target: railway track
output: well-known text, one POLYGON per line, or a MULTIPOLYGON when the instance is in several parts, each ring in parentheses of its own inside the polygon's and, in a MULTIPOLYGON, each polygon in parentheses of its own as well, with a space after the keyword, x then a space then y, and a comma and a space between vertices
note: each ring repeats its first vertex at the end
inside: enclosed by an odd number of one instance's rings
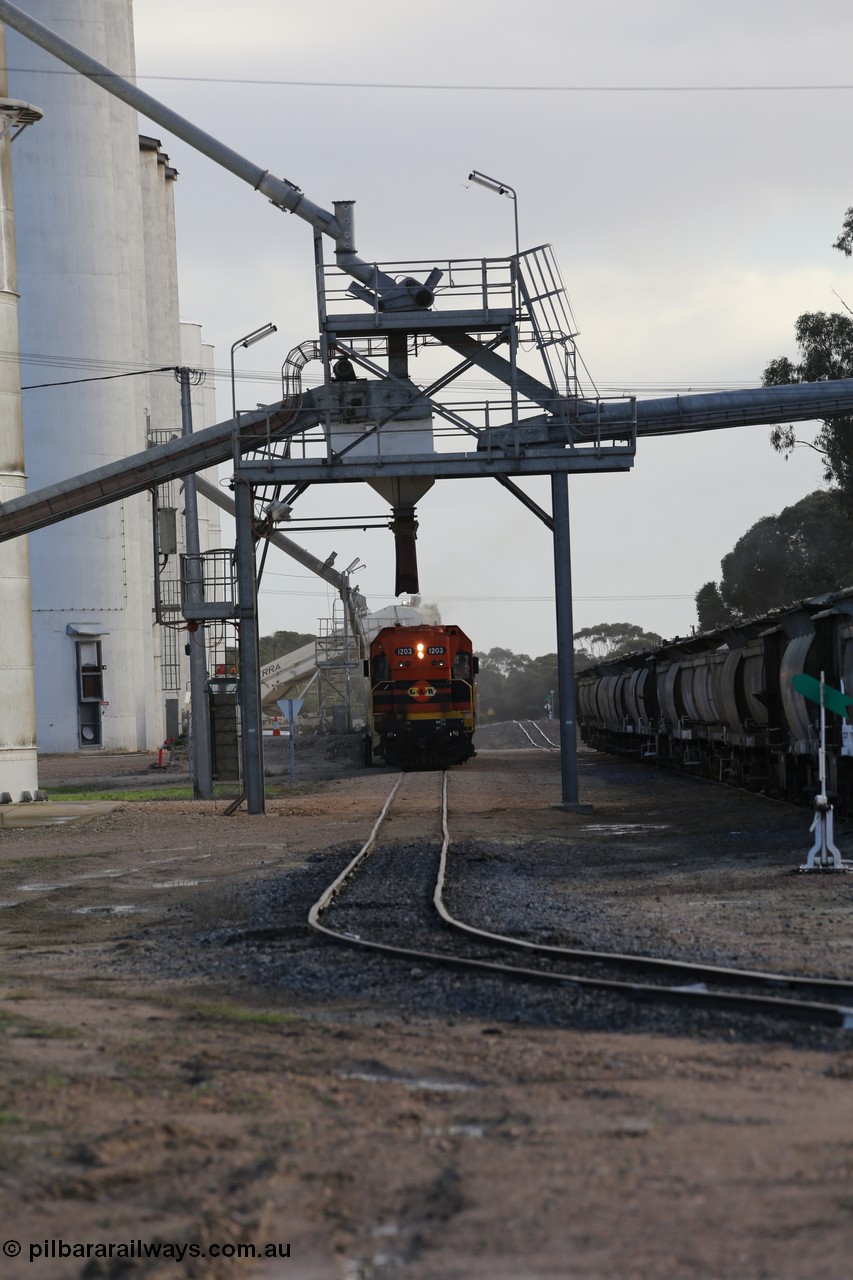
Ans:
POLYGON ((601 992, 634 1001, 665 1002, 736 1013, 797 1020, 853 1030, 853 984, 843 981, 548 944, 483 929, 456 917, 446 902, 452 895, 453 865, 448 813, 448 773, 439 774, 402 774, 397 778, 366 842, 310 909, 308 924, 320 934, 345 944, 406 959, 519 980, 551 984, 589 993, 601 992), (424 803, 434 811, 425 821, 431 828, 414 846, 395 843, 392 838, 395 808, 405 801, 424 803))
MULTIPOLYGON (((514 722, 521 730, 532 746, 545 750, 559 750, 559 742, 553 741, 537 723, 536 721, 530 720, 526 721, 516 720, 514 722), (529 730, 525 727, 525 723, 530 725, 537 737, 532 736, 529 730), (544 742, 540 740, 544 738, 544 742)), ((555 733, 558 732, 555 725, 555 733)))

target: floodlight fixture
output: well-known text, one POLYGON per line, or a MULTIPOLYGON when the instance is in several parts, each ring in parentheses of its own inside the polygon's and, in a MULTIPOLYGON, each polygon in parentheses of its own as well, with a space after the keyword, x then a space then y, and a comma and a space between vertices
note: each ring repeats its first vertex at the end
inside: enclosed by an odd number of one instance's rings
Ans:
POLYGON ((277 325, 269 322, 241 339, 238 345, 247 348, 253 345, 257 342, 277 331, 277 325))
POLYGON ((468 176, 471 181, 498 195, 506 195, 513 201, 514 209, 515 253, 517 263, 520 252, 517 195, 515 189, 508 184, 476 170, 471 170, 468 176))
POLYGON ((515 190, 508 185, 478 171, 474 170, 468 174, 469 181, 472 181, 499 195, 508 195, 515 200, 515 190))

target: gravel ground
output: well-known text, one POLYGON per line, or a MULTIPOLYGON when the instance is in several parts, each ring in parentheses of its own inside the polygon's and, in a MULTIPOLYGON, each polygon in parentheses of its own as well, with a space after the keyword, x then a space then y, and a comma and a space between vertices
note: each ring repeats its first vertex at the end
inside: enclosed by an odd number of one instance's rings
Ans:
MULTIPOLYGON (((573 991, 551 991, 362 953, 318 939, 305 928, 306 910, 366 837, 394 775, 353 769, 347 743, 302 750, 296 786, 262 818, 222 817, 226 801, 192 804, 154 799, 100 814, 86 825, 0 830, 0 922, 5 926, 0 1021, 7 1087, 0 1119, 0 1201, 8 1236, 25 1246, 3 1275, 283 1277, 311 1280, 536 1280, 558 1276, 581 1280, 847 1280, 853 1236, 853 1103, 851 1034, 644 1006, 573 991), (191 1244, 204 1258, 59 1260, 30 1265, 28 1247, 54 1235, 83 1242, 138 1239, 191 1244), (213 1245, 278 1241, 290 1244, 289 1260, 212 1259, 213 1245)), ((808 813, 585 751, 579 759, 588 815, 560 811, 559 759, 507 724, 480 731, 477 758, 451 775, 452 907, 473 921, 554 941, 849 977, 853 926, 850 877, 796 875, 810 842, 808 813)), ((435 777, 410 774, 407 800, 353 917, 421 920, 435 857, 435 777)), ((150 761, 119 756, 108 777, 144 778, 150 761)), ((42 787, 81 767, 74 757, 43 762, 42 787)), ((839 824, 839 847, 850 849, 850 829, 839 824)))

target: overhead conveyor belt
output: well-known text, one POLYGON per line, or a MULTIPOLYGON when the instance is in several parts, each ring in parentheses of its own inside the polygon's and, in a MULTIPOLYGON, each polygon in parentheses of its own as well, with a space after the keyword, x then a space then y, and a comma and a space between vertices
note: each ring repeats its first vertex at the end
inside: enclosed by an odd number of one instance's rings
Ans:
MULTIPOLYGON (((146 451, 18 498, 0 507, 0 543, 10 539, 224 461, 233 456, 234 421, 229 420, 187 437, 180 437, 146 451)), ((653 437, 762 424, 817 420, 835 416, 853 416, 853 379, 667 398, 635 402, 602 403, 599 435, 602 440, 621 434, 630 420, 627 414, 635 412, 637 438, 653 437)), ((321 421, 310 391, 305 392, 297 415, 283 406, 240 416, 240 437, 243 452, 256 449, 262 441, 303 432, 321 421)), ((565 424, 539 420, 538 425, 527 428, 523 422, 517 434, 522 453, 557 443, 554 432, 565 432, 565 424)), ((347 462, 328 468, 328 479, 347 480, 347 462)), ((505 428, 507 451, 514 452, 512 427, 505 428)), ((496 427, 492 433, 492 447, 501 443, 502 431, 496 427)), ((281 461, 276 465, 297 470, 299 463, 281 461)), ((581 425, 591 435, 596 434, 590 422, 581 425)), ((538 470, 550 470, 546 459, 538 470)), ((352 465, 352 479, 361 478, 352 465)), ((457 473, 464 474, 464 458, 457 473)))
MULTIPOLYGON (((7 540, 122 499, 179 477, 197 472, 226 461, 233 456, 235 423, 231 419, 187 436, 181 436, 136 454, 33 492, 0 506, 0 542, 7 540)), ((240 439, 242 450, 256 449, 268 438, 294 430, 303 431, 314 425, 318 419, 310 404, 310 392, 303 397, 303 407, 298 415, 279 408, 240 415, 240 439)))
MULTIPOLYGON (((666 435, 753 425, 765 425, 786 422, 817 420, 853 414, 853 379, 674 396, 637 402, 637 437, 666 435)), ((625 421, 625 402, 601 402, 601 425, 609 434, 620 420, 625 421)), ((581 414, 581 425, 586 427, 586 416, 581 414)))

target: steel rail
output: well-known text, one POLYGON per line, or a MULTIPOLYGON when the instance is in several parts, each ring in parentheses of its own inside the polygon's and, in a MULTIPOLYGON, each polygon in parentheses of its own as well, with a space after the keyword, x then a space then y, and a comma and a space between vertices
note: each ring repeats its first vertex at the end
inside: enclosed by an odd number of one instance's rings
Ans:
POLYGON ((322 932, 335 934, 319 923, 319 917, 332 903, 337 895, 374 846, 379 833, 404 778, 405 774, 401 773, 397 778, 388 796, 367 840, 352 860, 347 865, 313 905, 309 913, 308 922, 312 927, 322 932))
POLYGON ((541 749, 545 749, 559 750, 559 745, 551 741, 537 723, 533 720, 527 721, 544 739, 547 746, 543 748, 541 743, 532 738, 529 732, 524 728, 524 724, 518 719, 516 723, 534 747, 541 749))
POLYGON ((793 1019, 853 1030, 853 1006, 727 991, 709 991, 704 984, 707 979, 743 984, 795 987, 816 994, 853 997, 853 986, 836 980, 801 978, 795 976, 734 969, 659 958, 551 946, 479 929, 455 918, 444 904, 444 888, 447 877, 447 854, 451 843, 448 821, 447 771, 441 774, 441 820, 442 840, 433 903, 443 922, 453 929, 488 945, 509 947, 555 959, 610 963, 620 967, 647 968, 657 973, 691 977, 693 982, 676 986, 570 974, 377 941, 321 923, 320 918, 375 847, 380 832, 405 775, 399 775, 365 844, 313 905, 308 916, 309 926, 326 936, 349 945, 394 956, 427 961, 456 968, 562 985, 588 991, 600 990, 645 1003, 664 1002, 793 1019))
POLYGON ((531 721, 534 727, 542 736, 545 740, 548 746, 556 750, 560 749, 559 743, 556 743, 549 739, 547 735, 541 727, 536 721, 531 721))
MULTIPOLYGON (((731 967, 626 953, 557 946, 485 930, 461 920, 450 912, 444 901, 444 888, 447 877, 447 859, 449 836, 441 854, 435 893, 433 901, 437 911, 446 924, 478 940, 510 947, 529 953, 567 959, 574 962, 610 964, 617 968, 632 968, 658 974, 690 978, 697 988, 696 994, 706 994, 698 990, 699 983, 716 982, 737 985, 795 989, 816 997, 849 1000, 853 1007, 853 983, 839 979, 821 978, 731 967)), ((820 1006, 833 1008, 843 1016, 841 1024, 853 1030, 853 1008, 845 1005, 820 1006)), ((727 994, 722 992, 706 992, 709 997, 727 994)), ((654 990, 671 990, 656 984, 654 990)), ((770 1003, 782 1005, 788 1002, 774 1000, 770 1003)))
POLYGON ((513 721, 521 730, 533 747, 539 749, 543 749, 540 744, 535 741, 530 734, 524 727, 524 726, 520 720, 513 721))

